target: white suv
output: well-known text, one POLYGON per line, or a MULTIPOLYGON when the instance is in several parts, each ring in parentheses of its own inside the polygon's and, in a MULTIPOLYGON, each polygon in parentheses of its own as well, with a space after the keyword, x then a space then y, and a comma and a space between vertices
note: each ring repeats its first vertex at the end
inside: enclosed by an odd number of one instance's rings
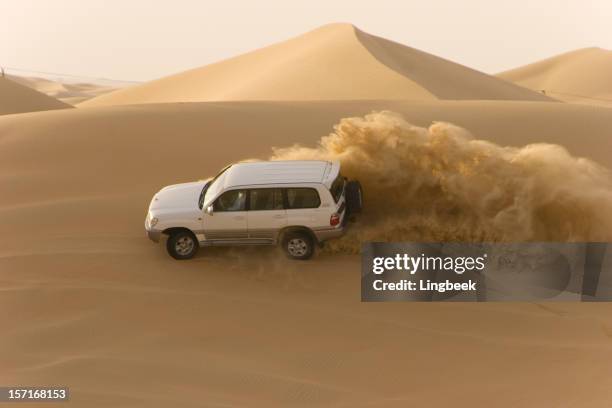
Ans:
POLYGON ((342 234, 349 214, 360 212, 362 205, 362 190, 358 181, 347 181, 340 173, 340 163, 324 161, 273 161, 269 162, 249 162, 234 164, 225 168, 215 177, 208 180, 167 186, 154 195, 145 222, 145 228, 150 239, 158 243, 162 234, 168 235, 167 248, 170 255, 176 259, 187 259, 193 257, 200 246, 235 245, 273 245, 280 243, 288 256, 295 259, 308 259, 313 255, 315 246, 342 234))

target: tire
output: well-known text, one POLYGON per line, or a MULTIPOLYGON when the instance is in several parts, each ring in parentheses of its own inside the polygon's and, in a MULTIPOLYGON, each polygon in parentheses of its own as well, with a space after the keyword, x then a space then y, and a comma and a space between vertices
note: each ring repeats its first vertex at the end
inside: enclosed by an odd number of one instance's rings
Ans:
POLYGON ((354 180, 348 182, 346 188, 346 197, 347 209, 349 214, 360 213, 363 207, 363 193, 361 185, 359 181, 354 180))
POLYGON ((314 240, 310 235, 304 232, 287 232, 283 237, 281 244, 284 252, 290 259, 301 260, 306 260, 312 257, 314 253, 314 240))
POLYGON ((189 231, 179 231, 171 234, 167 241, 166 247, 169 255, 178 260, 183 260, 192 258, 197 252, 199 248, 199 244, 195 236, 189 231))

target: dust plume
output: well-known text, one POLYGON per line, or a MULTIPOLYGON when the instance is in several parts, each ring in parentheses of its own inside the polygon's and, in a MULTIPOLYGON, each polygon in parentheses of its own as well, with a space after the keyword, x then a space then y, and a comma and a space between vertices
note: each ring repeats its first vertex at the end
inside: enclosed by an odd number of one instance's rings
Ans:
POLYGON ((332 251, 357 251, 363 241, 607 241, 612 240, 612 179, 607 169, 587 159, 573 157, 561 146, 549 144, 533 144, 518 148, 500 146, 487 141, 474 139, 468 131, 448 123, 434 123, 428 128, 413 126, 396 113, 383 111, 361 117, 345 118, 338 123, 331 134, 322 138, 316 148, 298 146, 274 149, 272 160, 318 159, 341 160, 343 174, 350 179, 360 180, 364 190, 364 209, 345 237, 329 244, 332 251))

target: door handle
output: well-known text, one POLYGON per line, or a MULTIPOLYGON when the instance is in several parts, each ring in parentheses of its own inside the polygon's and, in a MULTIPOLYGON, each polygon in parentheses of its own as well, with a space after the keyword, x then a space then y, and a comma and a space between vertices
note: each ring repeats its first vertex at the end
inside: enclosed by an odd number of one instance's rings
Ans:
POLYGON ((285 215, 277 214, 278 215, 275 215, 272 217, 278 219, 285 218, 285 215))
POLYGON ((246 218, 243 216, 234 216, 233 219, 238 220, 243 220, 246 218))

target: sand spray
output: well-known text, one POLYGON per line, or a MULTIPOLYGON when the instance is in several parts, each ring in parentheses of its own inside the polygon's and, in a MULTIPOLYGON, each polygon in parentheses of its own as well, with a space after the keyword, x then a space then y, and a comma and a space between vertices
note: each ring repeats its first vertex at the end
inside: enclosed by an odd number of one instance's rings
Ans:
POLYGON ((483 140, 477 140, 466 130, 451 124, 439 122, 425 128, 411 125, 400 115, 386 110, 359 117, 341 119, 331 134, 322 138, 315 148, 298 146, 274 149, 272 160, 322 159, 341 161, 343 175, 361 181, 364 191, 364 210, 344 238, 329 243, 327 251, 336 252, 358 252, 362 241, 453 241, 476 242, 555 241, 612 241, 612 177, 607 169, 588 159, 574 157, 562 146, 550 144, 532 144, 522 147, 505 147, 483 140))

